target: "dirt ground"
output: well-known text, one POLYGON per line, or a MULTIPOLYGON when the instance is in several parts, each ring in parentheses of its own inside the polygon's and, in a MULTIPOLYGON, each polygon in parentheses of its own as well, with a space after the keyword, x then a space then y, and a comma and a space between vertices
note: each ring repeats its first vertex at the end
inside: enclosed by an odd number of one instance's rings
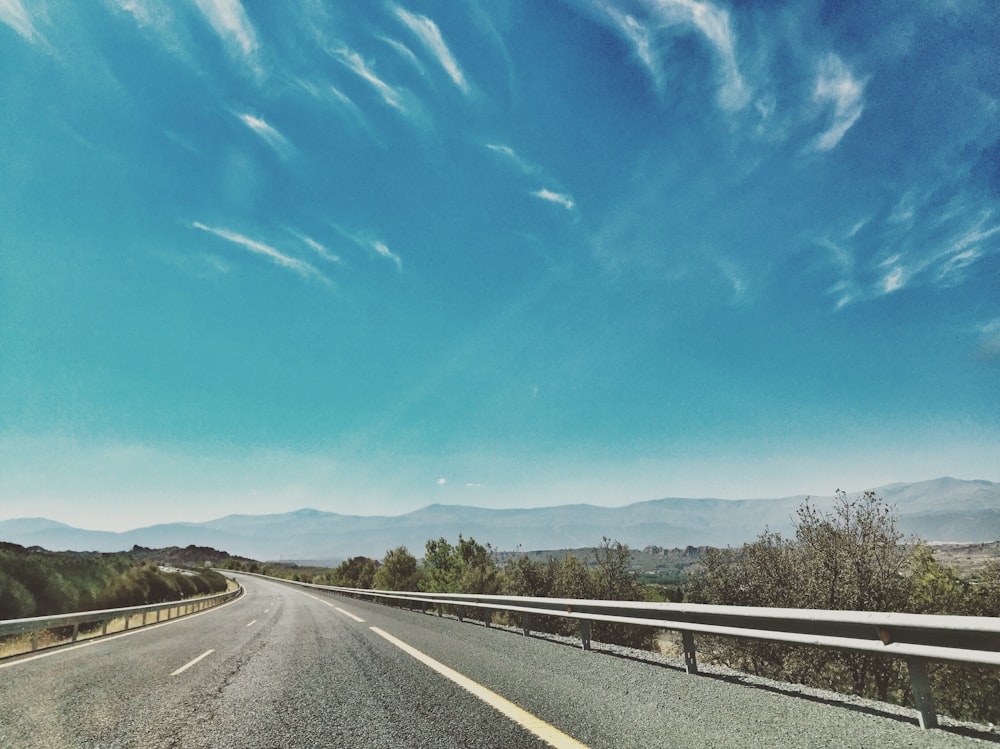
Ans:
POLYGON ((988 543, 962 544, 952 544, 940 543, 932 546, 936 558, 944 565, 955 567, 963 576, 974 575, 982 571, 988 561, 995 560, 1000 560, 1000 541, 988 543))

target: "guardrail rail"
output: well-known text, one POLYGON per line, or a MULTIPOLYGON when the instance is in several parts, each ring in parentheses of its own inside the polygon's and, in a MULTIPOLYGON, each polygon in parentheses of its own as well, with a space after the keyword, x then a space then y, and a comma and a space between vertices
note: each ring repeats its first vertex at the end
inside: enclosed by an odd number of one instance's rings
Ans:
POLYGON ((124 619, 124 631, 199 612, 223 604, 243 594, 243 587, 239 585, 236 589, 209 596, 131 607, 90 611, 48 616, 34 617, 0 621, 0 641, 6 638, 31 633, 31 649, 22 652, 33 652, 46 647, 55 647, 66 643, 65 639, 43 647, 40 640, 41 632, 72 627, 69 642, 77 642, 83 625, 101 625, 101 636, 107 635, 109 626, 115 620, 124 619), (131 624, 136 617, 141 617, 139 624, 131 624))
POLYGON ((590 650, 591 622, 606 622, 647 626, 681 633, 686 672, 698 674, 695 634, 731 637, 874 654, 905 660, 920 727, 935 728, 938 723, 926 665, 933 661, 1000 668, 1000 617, 964 616, 663 603, 372 590, 321 585, 271 578, 278 581, 374 600, 381 599, 408 602, 426 612, 427 606, 449 606, 455 608, 461 620, 471 608, 483 611, 483 623, 489 626, 488 611, 518 612, 523 633, 529 635, 533 616, 554 616, 578 620, 583 649, 590 650))

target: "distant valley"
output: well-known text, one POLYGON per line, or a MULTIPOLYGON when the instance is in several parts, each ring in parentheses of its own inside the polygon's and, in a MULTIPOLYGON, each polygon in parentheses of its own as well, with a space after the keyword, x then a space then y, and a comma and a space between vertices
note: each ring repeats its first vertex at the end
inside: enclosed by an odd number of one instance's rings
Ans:
MULTIPOLYGON (((386 550, 403 545, 420 557, 427 539, 442 537, 454 541, 460 533, 503 551, 581 548, 597 545, 605 535, 639 549, 646 547, 735 546, 754 539, 766 528, 791 536, 795 511, 806 499, 805 495, 775 499, 734 500, 666 498, 619 506, 567 505, 529 509, 496 510, 462 506, 432 505, 400 516, 354 516, 309 509, 274 515, 231 515, 207 522, 161 524, 119 533, 80 529, 41 517, 0 521, 0 540, 54 550, 121 551, 136 545, 155 548, 193 545, 213 547, 236 555, 263 560, 320 560, 330 562, 358 555, 381 558, 386 550)), ((924 482, 886 485, 875 490, 897 509, 900 530, 928 541, 974 543, 1000 540, 1000 483, 942 478, 924 482)), ((810 501, 820 508, 829 506, 833 497, 812 497, 810 501)))

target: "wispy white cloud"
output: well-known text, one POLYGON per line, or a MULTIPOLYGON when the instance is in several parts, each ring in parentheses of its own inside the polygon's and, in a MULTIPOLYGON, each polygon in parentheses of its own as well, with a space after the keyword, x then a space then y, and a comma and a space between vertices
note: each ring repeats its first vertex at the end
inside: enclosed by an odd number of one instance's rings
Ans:
POLYGON ((292 231, 293 234, 308 247, 325 260, 338 265, 342 262, 340 257, 329 250, 326 246, 306 235, 292 231))
POLYGON ((376 38, 389 46, 394 50, 405 60, 423 77, 427 74, 426 68, 423 63, 410 48, 398 40, 385 36, 379 36, 376 38))
POLYGON ((541 188, 531 193, 536 198, 559 205, 571 211, 575 208, 575 203, 571 196, 566 194, 555 192, 545 188, 541 188))
POLYGON ((360 110, 353 100, 335 86, 330 86, 329 89, 330 93, 336 101, 352 111, 360 114, 360 110))
POLYGON ((486 143, 485 148, 494 152, 499 153, 515 161, 520 162, 520 160, 515 151, 510 147, 505 145, 486 143))
POLYGON ((881 214, 856 223, 835 241, 827 237, 816 243, 830 251, 831 264, 838 281, 827 291, 837 299, 836 307, 883 297, 911 287, 956 287, 967 279, 972 268, 986 257, 1000 253, 1000 227, 990 209, 967 203, 963 195, 945 201, 940 192, 910 190, 881 214))
POLYGON ((429 17, 413 14, 399 6, 394 6, 394 12, 401 22, 408 27, 421 43, 432 55, 446 72, 456 87, 465 94, 470 94, 470 86, 461 67, 445 42, 438 26, 429 17))
POLYGON ((30 43, 44 42, 44 37, 39 33, 21 0, 0 0, 0 21, 9 26, 23 38, 30 43))
POLYGON ((522 157, 512 148, 506 145, 494 143, 488 143, 484 145, 486 149, 503 157, 518 168, 522 173, 528 176, 538 175, 541 171, 539 167, 531 163, 522 157))
POLYGON ((111 2, 117 8, 130 14, 139 27, 145 27, 158 25, 163 16, 164 9, 154 0, 106 0, 106 2, 111 2))
POLYGON ((732 289, 734 298, 737 301, 743 299, 747 292, 748 288, 748 284, 744 270, 734 261, 724 257, 714 256, 710 256, 709 259, 726 280, 732 289))
POLYGON ((750 102, 750 90, 741 73, 736 57, 736 40, 727 11, 710 3, 696 0, 646 0, 645 5, 648 9, 647 18, 640 19, 619 9, 615 4, 606 0, 597 0, 597 7, 632 47, 635 55, 649 74, 657 91, 662 94, 665 86, 666 75, 660 47, 665 30, 685 27, 700 33, 711 46, 717 61, 720 83, 717 99, 719 106, 727 110, 740 110, 750 102))
POLYGON ((857 294, 853 284, 845 280, 841 280, 828 289, 828 293, 836 297, 834 308, 838 310, 856 301, 857 294))
POLYGON ((995 318, 980 326, 978 331, 981 337, 979 347, 979 355, 986 359, 1000 359, 1000 318, 995 318))
POLYGON ((143 34, 155 40, 167 51, 186 64, 193 67, 197 66, 196 57, 192 52, 196 49, 187 20, 192 16, 187 11, 186 5, 168 0, 104 0, 105 5, 109 6, 114 12, 127 15, 130 19, 143 34))
POLYGON ((943 264, 938 274, 939 280, 946 284, 950 284, 955 279, 959 278, 967 268, 980 259, 981 253, 978 248, 969 248, 950 256, 943 264))
POLYGON ((407 112, 401 92, 378 77, 370 65, 361 55, 346 47, 341 47, 332 53, 338 60, 354 73, 373 87, 385 103, 403 113, 407 112))
POLYGON ((261 73, 257 60, 259 43, 256 31, 239 0, 194 0, 195 4, 213 29, 231 52, 235 51, 244 61, 249 64, 255 73, 261 73))
MULTIPOLYGON (((853 278, 855 262, 852 253, 843 245, 828 238, 818 240, 817 244, 829 251, 832 261, 837 273, 841 278, 827 290, 828 294, 836 298, 835 308, 840 309, 853 302, 858 300, 861 292, 853 278)), ((856 231, 853 226, 847 237, 853 237, 856 231)))
POLYGON ((295 84, 315 100, 323 103, 332 105, 337 113, 345 121, 357 126, 378 140, 371 125, 359 106, 345 93, 339 88, 328 83, 317 83, 300 78, 295 80, 295 84))
POLYGON ((662 93, 664 82, 664 72, 654 48, 653 40, 655 33, 655 29, 641 23, 631 15, 623 13, 611 5, 606 5, 605 10, 609 17, 632 46, 635 54, 653 80, 655 88, 662 93))
POLYGON ((912 225, 916 215, 916 211, 917 199, 916 195, 911 192, 904 195, 898 202, 888 220, 893 223, 898 224, 912 225))
POLYGON ((871 217, 866 217, 855 222, 847 234, 848 238, 852 238, 858 234, 868 223, 871 219, 871 217))
POLYGON ((263 140, 283 158, 288 158, 294 151, 292 144, 278 131, 264 120, 248 113, 234 113, 236 117, 263 140))
POLYGON ((402 271, 402 262, 400 257, 389 249, 383 242, 376 240, 369 242, 369 246, 379 255, 394 262, 399 270, 402 271))
POLYGON ((836 55, 831 53, 820 60, 819 71, 813 92, 813 102, 824 107, 833 106, 832 122, 829 127, 813 141, 812 148, 817 151, 828 151, 834 148, 860 117, 864 108, 863 95, 868 79, 858 80, 852 73, 843 61, 836 55))
POLYGON ((899 290, 903 288, 908 280, 904 268, 900 262, 900 257, 897 255, 888 259, 881 264, 885 270, 885 274, 882 278, 880 284, 882 293, 889 294, 899 290))
POLYGON ((377 237, 374 232, 366 231, 354 231, 335 224, 331 224, 337 233, 358 247, 366 251, 389 260, 395 264, 398 270, 402 271, 402 258, 390 249, 385 242, 377 237))
POLYGON ((936 279, 945 286, 954 286, 964 279, 966 269, 982 258, 990 245, 997 252, 1000 238, 1000 225, 986 226, 988 215, 974 225, 961 231, 949 241, 938 257, 939 265, 936 279))
MULTIPOLYGON (((491 152, 496 154, 508 163, 514 166, 524 175, 536 179, 540 178, 546 179, 542 169, 538 166, 524 158, 511 147, 500 143, 487 143, 483 146, 491 152)), ((561 206, 571 212, 575 210, 576 204, 572 196, 564 191, 558 191, 543 187, 530 191, 532 196, 541 200, 561 206)))
POLYGON ((1000 224, 996 223, 992 209, 971 206, 962 195, 942 204, 940 195, 931 190, 920 200, 909 194, 905 201, 905 220, 900 220, 898 206, 886 219, 883 241, 901 249, 879 265, 886 270, 880 289, 883 293, 890 293, 909 283, 953 288, 965 281, 970 268, 987 256, 1000 253, 1000 224))
POLYGON ((292 271, 304 278, 313 278, 329 285, 329 280, 311 264, 283 253, 272 246, 227 229, 209 226, 199 222, 193 222, 190 227, 210 233, 250 252, 265 257, 275 264, 292 271))

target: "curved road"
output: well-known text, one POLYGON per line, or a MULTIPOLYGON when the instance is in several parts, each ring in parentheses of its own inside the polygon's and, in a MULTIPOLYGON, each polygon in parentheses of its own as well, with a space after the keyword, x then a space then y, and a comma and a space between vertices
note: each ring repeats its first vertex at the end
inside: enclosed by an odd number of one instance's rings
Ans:
POLYGON ((969 747, 981 741, 944 730, 921 731, 914 722, 709 677, 693 677, 660 665, 584 651, 555 642, 363 602, 242 575, 246 596, 208 612, 119 636, 0 663, 0 747, 392 747, 591 747, 595 748, 835 746, 969 747))

